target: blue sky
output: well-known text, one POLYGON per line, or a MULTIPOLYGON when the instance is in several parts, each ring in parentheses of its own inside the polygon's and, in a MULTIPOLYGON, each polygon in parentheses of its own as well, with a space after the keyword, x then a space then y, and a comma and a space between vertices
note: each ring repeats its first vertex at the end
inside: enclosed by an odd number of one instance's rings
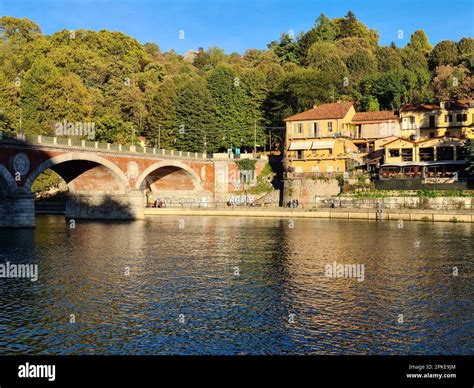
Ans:
POLYGON ((380 44, 388 45, 392 40, 399 46, 404 46, 412 32, 418 29, 425 29, 432 45, 444 39, 459 40, 462 36, 474 36, 474 0, 457 0, 452 2, 443 0, 298 0, 107 0, 0 0, 0 16, 29 17, 40 25, 44 33, 50 34, 63 29, 82 29, 122 31, 142 42, 156 42, 164 52, 173 49, 182 54, 188 50, 200 47, 218 46, 224 48, 227 54, 236 51, 241 53, 248 48, 266 48, 266 44, 278 38, 282 32, 294 31, 295 35, 302 30, 307 31, 321 12, 331 18, 343 16, 351 9, 368 27, 378 29, 380 36, 380 44), (403 30, 403 39, 398 39, 398 30, 403 30), (179 30, 184 30, 184 39, 180 39, 179 30))

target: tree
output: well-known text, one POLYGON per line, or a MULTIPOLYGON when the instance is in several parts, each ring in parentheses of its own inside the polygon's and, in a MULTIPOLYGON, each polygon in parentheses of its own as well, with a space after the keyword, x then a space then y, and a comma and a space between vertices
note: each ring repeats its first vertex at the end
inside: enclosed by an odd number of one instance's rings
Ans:
POLYGON ((464 37, 457 44, 459 56, 459 62, 472 71, 474 67, 474 38, 468 38, 464 37))
POLYGON ((412 50, 420 52, 425 55, 429 54, 432 49, 432 47, 425 32, 422 30, 417 30, 412 34, 410 38, 410 42, 407 44, 407 48, 411 49, 412 50))
POLYGON ((206 53, 202 47, 199 47, 193 62, 193 65, 198 69, 202 71, 205 71, 210 69, 211 65, 211 60, 209 55, 207 52, 206 53))
POLYGON ((330 19, 321 13, 319 17, 316 19, 315 24, 309 31, 301 35, 298 42, 299 47, 300 51, 300 63, 306 64, 307 60, 306 59, 310 48, 314 43, 322 41, 325 42, 330 42, 334 40, 336 36, 336 31, 330 19))
POLYGON ((375 57, 369 50, 363 49, 359 49, 349 56, 346 61, 346 65, 349 71, 351 76, 356 82, 362 78, 367 76, 373 73, 377 70, 377 62, 375 57))
POLYGON ((215 114, 215 107, 214 102, 206 84, 205 80, 199 77, 193 78, 186 78, 180 81, 177 88, 176 109, 176 131, 178 135, 176 143, 178 148, 183 150, 197 152, 216 152, 220 143, 219 130, 216 125, 215 114))
POLYGON ((51 121, 59 121, 66 120, 72 122, 87 122, 91 120, 91 116, 93 109, 93 102, 87 88, 83 85, 81 80, 77 75, 69 73, 70 74, 58 74, 53 78, 45 83, 42 90, 42 94, 40 98, 40 113, 38 117, 40 122, 44 125, 43 128, 46 129, 45 125, 50 125, 51 121))
POLYGON ((362 99, 359 107, 361 111, 380 111, 380 106, 378 100, 374 97, 370 95, 365 95, 362 99))
POLYGON ((403 68, 401 55, 399 51, 396 47, 388 46, 390 47, 378 47, 375 53, 377 60, 377 65, 378 71, 382 72, 395 71, 400 70, 403 68))
POLYGON ((20 113, 20 87, 16 81, 7 79, 1 71, 0 74, 0 130, 7 131, 19 131, 20 113))
POLYGON ((337 18, 332 20, 332 22, 336 31, 336 39, 341 39, 351 37, 356 37, 361 38, 365 40, 376 47, 379 37, 377 31, 370 29, 358 20, 353 12, 349 11, 343 18, 337 18))
POLYGON ((273 49, 275 53, 281 62, 299 63, 299 59, 301 56, 300 49, 297 39, 296 41, 293 37, 286 33, 282 33, 280 37, 280 42, 273 42, 268 45, 268 48, 273 49))
POLYGON ((151 145, 158 146, 158 140, 161 148, 172 148, 174 144, 173 142, 176 136, 176 131, 175 127, 176 121, 176 85, 172 78, 167 77, 160 83, 156 89, 147 93, 146 106, 149 113, 146 119, 146 127, 148 131, 146 134, 151 145))
POLYGON ((428 61, 426 57, 422 51, 415 50, 409 47, 404 47, 401 51, 402 63, 404 68, 415 72, 419 71, 428 70, 428 61))
POLYGON ((258 70, 247 70, 239 74, 230 67, 221 65, 211 72, 207 80, 209 89, 215 103, 217 124, 222 132, 222 137, 225 137, 224 144, 228 146, 232 145, 253 148, 255 126, 257 125, 257 136, 259 139, 262 135, 261 125, 263 122, 263 112, 262 105, 265 98, 266 91, 265 84, 265 78, 262 72, 258 70))
POLYGON ((435 97, 441 101, 447 101, 457 99, 470 98, 473 90, 474 90, 474 79, 471 77, 468 69, 461 65, 456 67, 449 65, 440 65, 435 70, 435 76, 433 80, 433 86, 435 97))
POLYGON ((378 100, 381 109, 393 109, 397 110, 404 104, 410 102, 414 102, 413 96, 418 86, 418 80, 416 74, 407 70, 395 71, 384 73, 378 73, 371 76, 363 81, 361 87, 362 95, 372 96, 378 100))
POLYGON ((19 19, 13 17, 5 16, 0 18, 0 39, 4 41, 10 39, 22 41, 30 41, 41 35, 42 31, 38 25, 32 21, 26 18, 19 19))
POLYGON ((431 53, 430 60, 431 65, 433 69, 441 65, 456 65, 458 61, 458 49, 455 42, 450 40, 445 40, 438 43, 433 49, 431 53))
POLYGON ((44 92, 44 86, 58 75, 58 69, 49 61, 45 59, 38 59, 26 73, 21 83, 21 102, 23 121, 23 130, 28 134, 52 134, 52 129, 48 124, 44 122, 48 116, 48 112, 44 112, 44 106, 41 102, 44 92))
POLYGON ((131 124, 123 121, 119 115, 108 114, 96 120, 96 140, 104 142, 120 144, 130 144, 132 141, 132 133, 131 124))

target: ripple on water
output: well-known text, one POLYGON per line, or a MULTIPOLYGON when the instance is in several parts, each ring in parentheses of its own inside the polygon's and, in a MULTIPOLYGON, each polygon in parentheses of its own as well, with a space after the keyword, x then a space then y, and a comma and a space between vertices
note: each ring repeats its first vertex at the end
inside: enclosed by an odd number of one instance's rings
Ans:
POLYGON ((180 218, 169 217, 126 223, 77 222, 75 230, 70 230, 61 217, 40 216, 35 231, 0 230, 0 262, 38 263, 40 274, 39 281, 4 279, 0 280, 0 354, 63 354, 471 354, 474 347, 472 225, 405 223, 402 230, 396 224, 340 220, 296 220, 293 228, 289 228, 287 220, 263 219, 184 217, 184 228, 180 228, 180 218), (345 264, 365 264, 364 281, 325 278, 325 266, 334 262, 345 264), (459 267, 459 276, 453 276, 453 267, 459 267), (73 315, 76 323, 69 323, 73 315))

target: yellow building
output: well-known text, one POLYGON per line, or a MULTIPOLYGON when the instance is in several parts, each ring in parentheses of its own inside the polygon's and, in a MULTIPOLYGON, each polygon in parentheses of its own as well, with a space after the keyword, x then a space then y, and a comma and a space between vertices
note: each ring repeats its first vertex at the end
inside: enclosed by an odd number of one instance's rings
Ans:
POLYGON ((353 163, 358 164, 360 160, 357 148, 350 139, 354 136, 354 126, 351 121, 356 112, 352 102, 339 102, 335 103, 323 104, 285 119, 286 125, 285 146, 285 167, 298 173, 306 173, 317 172, 326 173, 347 171, 353 163))
POLYGON ((474 138, 474 134, 473 130, 474 124, 474 100, 468 99, 455 101, 443 102, 439 104, 408 104, 403 106, 400 110, 401 137, 415 139, 425 139, 434 138, 442 136, 453 136, 469 138, 474 138))
POLYGON ((465 164, 465 150, 462 146, 465 140, 460 138, 444 136, 430 139, 414 141, 407 139, 397 138, 383 145, 384 151, 384 163, 380 167, 379 175, 381 179, 386 179, 393 178, 397 179, 416 178, 453 178, 455 174, 462 172, 465 164))

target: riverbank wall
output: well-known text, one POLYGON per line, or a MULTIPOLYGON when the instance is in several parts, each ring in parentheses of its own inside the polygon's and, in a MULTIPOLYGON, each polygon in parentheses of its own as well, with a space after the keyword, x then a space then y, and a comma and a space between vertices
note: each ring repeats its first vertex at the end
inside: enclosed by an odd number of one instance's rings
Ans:
POLYGON ((474 213, 470 211, 460 211, 454 210, 450 211, 417 209, 406 209, 402 210, 388 209, 379 210, 367 209, 316 209, 312 210, 294 209, 247 209, 241 208, 219 209, 190 209, 164 208, 160 209, 154 208, 147 208, 144 212, 145 217, 162 216, 217 216, 240 217, 262 217, 285 218, 316 218, 339 219, 379 220, 396 221, 402 220, 407 221, 440 222, 455 222, 470 223, 474 222, 474 213))

